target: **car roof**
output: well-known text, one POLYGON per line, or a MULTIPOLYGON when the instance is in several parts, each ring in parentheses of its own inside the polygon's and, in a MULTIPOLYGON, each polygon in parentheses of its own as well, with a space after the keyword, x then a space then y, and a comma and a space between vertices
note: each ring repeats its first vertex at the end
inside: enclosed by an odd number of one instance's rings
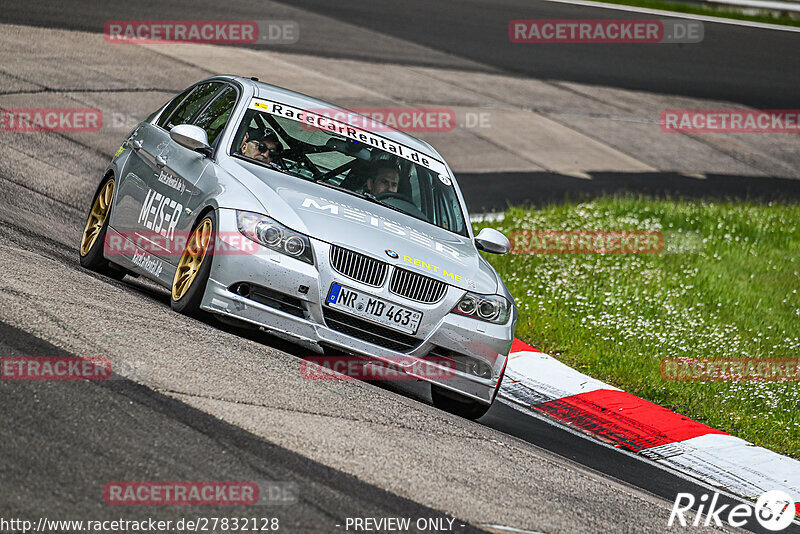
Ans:
MULTIPOLYGON (((328 109, 360 115, 352 111, 308 95, 252 79, 233 75, 222 75, 215 78, 226 78, 253 88, 255 97, 279 100, 285 104, 304 109, 328 109)), ((427 154, 429 156, 444 162, 442 157, 431 145, 424 141, 386 126, 386 129, 376 133, 381 136, 427 154)), ((372 121, 378 124, 383 124, 377 121, 372 121)))

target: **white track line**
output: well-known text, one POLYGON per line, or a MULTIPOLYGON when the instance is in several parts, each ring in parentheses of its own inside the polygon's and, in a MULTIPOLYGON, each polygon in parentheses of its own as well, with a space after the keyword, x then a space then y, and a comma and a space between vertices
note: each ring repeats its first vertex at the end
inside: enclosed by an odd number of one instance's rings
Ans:
POLYGON ((668 17, 688 19, 716 23, 763 29, 800 33, 800 27, 796 27, 750 21, 739 20, 717 17, 670 11, 608 3, 583 0, 544 0, 542 1, 607 9, 657 15, 668 17))

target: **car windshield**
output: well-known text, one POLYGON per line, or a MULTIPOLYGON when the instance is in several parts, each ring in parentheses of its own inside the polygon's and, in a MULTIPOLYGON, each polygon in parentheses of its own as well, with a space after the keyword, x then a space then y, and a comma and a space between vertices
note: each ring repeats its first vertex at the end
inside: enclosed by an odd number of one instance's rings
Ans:
POLYGON ((231 150, 233 155, 303 179, 345 191, 373 202, 377 202, 421 220, 464 236, 468 235, 464 218, 453 183, 443 163, 413 149, 369 131, 336 121, 323 114, 261 99, 253 99, 238 128, 231 150))

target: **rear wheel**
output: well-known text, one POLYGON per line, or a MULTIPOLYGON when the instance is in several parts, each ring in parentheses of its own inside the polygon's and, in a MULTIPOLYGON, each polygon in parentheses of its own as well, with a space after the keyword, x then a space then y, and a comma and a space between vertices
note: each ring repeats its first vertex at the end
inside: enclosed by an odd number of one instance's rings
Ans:
POLYGON ((79 249, 81 266, 106 275, 118 280, 122 279, 126 273, 124 269, 110 263, 103 255, 104 244, 108 226, 115 184, 114 176, 109 176, 103 181, 94 198, 81 239, 79 249))
POLYGON ((173 310, 183 314, 196 316, 201 313, 200 307, 210 273, 213 247, 213 242, 216 223, 214 213, 209 213, 193 229, 178 263, 171 290, 171 306, 173 310))
POLYGON ((485 404, 432 384, 431 387, 431 394, 434 406, 450 413, 469 419, 477 419, 481 417, 491 408, 491 404, 485 404))

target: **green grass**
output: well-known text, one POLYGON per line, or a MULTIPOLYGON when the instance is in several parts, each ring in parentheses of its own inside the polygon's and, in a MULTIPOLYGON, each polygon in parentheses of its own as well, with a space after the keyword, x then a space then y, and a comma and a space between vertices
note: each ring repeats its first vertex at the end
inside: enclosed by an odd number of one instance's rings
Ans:
POLYGON ((596 0, 600 2, 633 6, 661 10, 715 17, 791 26, 800 26, 800 14, 771 13, 767 11, 756 13, 749 13, 732 6, 715 6, 656 0, 596 0))
POLYGON ((476 224, 476 229, 492 225, 507 234, 515 230, 658 230, 664 234, 665 249, 657 254, 599 254, 485 255, 499 272, 517 300, 519 311, 517 336, 580 371, 656 403, 774 451, 800 459, 800 382, 687 382, 665 381, 660 374, 660 359, 681 357, 708 358, 774 357, 797 358, 800 352, 800 205, 667 200, 632 197, 609 197, 588 202, 550 206, 542 210, 511 208, 502 222, 476 224))

